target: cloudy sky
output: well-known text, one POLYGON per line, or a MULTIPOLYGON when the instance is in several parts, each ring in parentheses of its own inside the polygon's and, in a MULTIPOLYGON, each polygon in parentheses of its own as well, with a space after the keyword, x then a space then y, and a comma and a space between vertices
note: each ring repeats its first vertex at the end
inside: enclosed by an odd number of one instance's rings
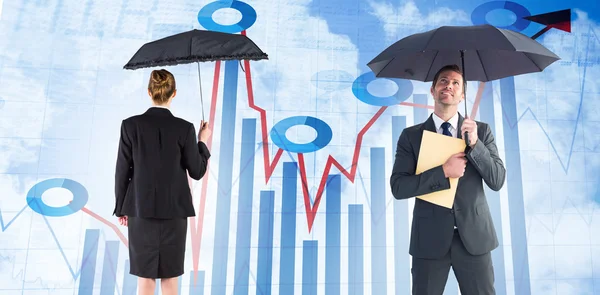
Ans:
MULTIPOLYGON (((66 0, 22 2, 0 0, 0 192, 0 211, 4 226, 0 243, 0 286, 15 290, 32 288, 73 290, 77 285, 69 268, 79 269, 86 229, 101 229, 99 254, 104 252, 104 241, 118 238, 111 229, 82 212, 59 218, 43 218, 26 207, 25 196, 34 184, 47 178, 66 177, 84 184, 90 196, 86 207, 112 222, 114 164, 121 119, 144 111, 151 104, 145 92, 149 70, 125 71, 122 67, 142 44, 175 33, 201 27, 197 20, 199 9, 209 2, 112 0, 88 2, 66 0)), ((600 239, 591 233, 600 231, 599 154, 600 137, 596 135, 598 110, 600 35, 597 13, 582 2, 573 13, 572 33, 552 29, 537 40, 563 58, 542 73, 516 77, 517 116, 504 125, 499 82, 493 82, 497 141, 501 154, 505 157, 504 128, 514 128, 518 121, 524 205, 529 249, 529 269, 533 294, 591 294, 600 290, 600 239)), ((305 154, 308 186, 313 199, 329 155, 350 170, 357 134, 381 107, 369 105, 353 97, 352 84, 358 77, 369 73, 366 63, 393 42, 405 36, 444 25, 471 25, 471 11, 483 2, 469 1, 459 5, 434 5, 421 1, 324 1, 294 0, 286 1, 247 1, 257 12, 257 21, 246 33, 270 56, 268 61, 251 62, 255 104, 266 110, 268 133, 275 124, 290 116, 313 116, 327 123, 333 131, 329 145, 314 153, 305 154)), ((238 67, 238 76, 233 176, 229 241, 234 244, 236 235, 239 163, 243 118, 257 119, 257 149, 254 172, 254 205, 252 245, 257 247, 260 190, 275 190, 273 274, 279 274, 280 219, 282 162, 297 161, 296 153, 284 153, 270 181, 265 184, 259 114, 249 107, 244 72, 238 67)), ((385 177, 389 177, 393 160, 392 116, 405 116, 408 125, 415 124, 413 107, 390 106, 364 136, 354 183, 342 176, 342 212, 347 212, 348 203, 364 205, 365 281, 371 281, 370 152, 372 147, 385 148, 385 177)), ((213 149, 200 264, 210 282, 218 196, 219 154, 220 143, 223 82, 223 66, 220 74, 213 149)), ((195 66, 169 67, 176 75, 179 93, 173 105, 173 113, 198 125, 202 107, 198 94, 198 75, 195 66)), ((296 280, 301 281, 302 241, 310 238, 325 243, 325 214, 318 214, 312 233, 307 230, 302 193, 298 185, 296 280)), ((502 222, 496 228, 503 233, 504 264, 508 294, 514 294, 509 201, 506 185, 501 192, 502 222)), ((408 255, 394 252, 392 197, 386 186, 388 279, 393 281, 393 255, 408 255)), ((204 63, 201 72, 205 115, 209 112, 215 63, 204 63)), ((291 142, 304 143, 312 141, 318 133, 305 125, 290 128, 285 134, 291 142)), ((391 96, 399 90, 395 83, 381 78, 368 85, 368 91, 377 96, 391 96)), ((44 194, 43 201, 52 206, 64 206, 72 197, 66 190, 54 189, 44 194)), ((523 3, 533 15, 566 8, 553 2, 543 4, 523 3)), ((231 24, 242 18, 239 12, 225 9, 214 14, 215 22, 231 24)), ((233 284, 235 246, 229 251, 227 283, 233 284)), ((411 81, 412 94, 429 94, 429 84, 411 81)), ((126 247, 120 247, 117 281, 121 284, 126 247)), ((515 15, 499 12, 489 17, 509 24, 515 15)), ((342 214, 341 241, 347 241, 348 215, 342 214)), ((524 33, 531 35, 543 28, 532 23, 524 33)), ((270 162, 279 147, 269 143, 270 162)), ((251 269, 256 269, 256 251, 251 252, 251 269)), ((196 203, 200 202, 200 184, 194 190, 196 203)), ((319 212, 325 212, 326 198, 320 203, 319 212)), ((279 282, 279 275, 273 275, 273 285, 279 282)), ((186 259, 191 269, 191 250, 186 259)), ((342 258, 348 249, 341 247, 342 258)))

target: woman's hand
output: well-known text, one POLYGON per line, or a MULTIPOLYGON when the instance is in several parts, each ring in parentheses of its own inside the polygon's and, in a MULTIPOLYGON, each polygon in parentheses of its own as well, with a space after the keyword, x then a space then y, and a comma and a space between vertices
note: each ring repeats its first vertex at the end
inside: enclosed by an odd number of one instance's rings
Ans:
POLYGON ((128 217, 126 216, 121 216, 123 217, 118 217, 119 224, 124 226, 128 226, 128 217))
POLYGON ((205 142, 206 144, 212 133, 211 129, 209 128, 208 123, 203 120, 201 122, 200 128, 198 133, 198 137, 199 141, 205 142))

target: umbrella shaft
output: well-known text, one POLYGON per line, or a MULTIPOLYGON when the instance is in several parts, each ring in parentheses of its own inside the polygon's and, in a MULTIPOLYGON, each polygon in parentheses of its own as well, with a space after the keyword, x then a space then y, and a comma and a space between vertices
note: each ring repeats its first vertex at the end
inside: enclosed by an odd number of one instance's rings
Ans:
MULTIPOLYGON (((465 118, 468 117, 467 106, 466 86, 465 88, 466 82, 466 72, 464 62, 464 50, 460 50, 461 56, 461 61, 462 65, 461 65, 463 77, 463 94, 465 98, 464 104, 465 108, 465 118)), ((465 132, 464 137, 465 143, 466 141, 467 147, 470 143, 469 136, 468 132, 465 132)), ((461 130, 457 131, 460 132, 460 131, 461 130)))
POLYGON ((198 74, 199 84, 199 88, 201 104, 202 116, 202 120, 205 121, 204 110, 203 98, 202 89, 201 77, 200 64, 201 63, 197 62, 198 74))

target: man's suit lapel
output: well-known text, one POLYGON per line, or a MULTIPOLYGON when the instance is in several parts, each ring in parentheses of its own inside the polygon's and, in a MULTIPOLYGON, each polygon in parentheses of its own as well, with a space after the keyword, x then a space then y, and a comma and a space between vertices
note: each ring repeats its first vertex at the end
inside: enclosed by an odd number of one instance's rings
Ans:
POLYGON ((431 114, 428 119, 424 122, 423 127, 422 129, 425 130, 437 133, 437 132, 433 118, 433 114, 431 114))

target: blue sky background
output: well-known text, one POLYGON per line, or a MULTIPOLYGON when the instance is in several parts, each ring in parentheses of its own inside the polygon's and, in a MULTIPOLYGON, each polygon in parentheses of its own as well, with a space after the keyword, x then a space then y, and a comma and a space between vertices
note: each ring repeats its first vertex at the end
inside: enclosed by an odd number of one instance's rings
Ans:
MULTIPOLYGON (((202 28, 197 19, 199 9, 210 2, 109 0, 101 1, 3 1, 0 17, 0 209, 2 228, 0 235, 0 294, 77 294, 79 279, 74 273, 80 268, 86 229, 101 229, 95 280, 100 283, 105 240, 119 240, 113 230, 81 211, 64 217, 43 217, 28 208, 24 197, 35 184, 48 178, 63 177, 81 182, 90 194, 86 207, 112 222, 114 165, 121 119, 144 111, 151 105, 145 91, 150 70, 126 71, 121 68, 145 42, 194 28, 202 28)), ((515 77, 517 118, 504 125, 499 81, 492 82, 496 141, 504 160, 506 126, 518 124, 520 156, 531 294, 600 294, 600 157, 599 114, 600 8, 597 1, 576 1, 569 5, 561 1, 517 1, 534 15, 572 8, 572 33, 550 30, 537 40, 563 58, 543 72, 515 77)), ((266 110, 268 130, 287 117, 301 115, 317 117, 327 123, 333 131, 331 142, 324 149, 305 155, 309 189, 313 198, 329 154, 349 170, 357 134, 380 108, 355 99, 351 87, 356 78, 369 72, 366 63, 399 38, 443 25, 471 25, 471 12, 485 1, 438 2, 424 1, 401 1, 275 0, 246 2, 257 11, 257 22, 246 32, 269 56, 269 61, 251 62, 255 104, 266 110)), ((392 116, 405 116, 407 125, 417 124, 414 107, 390 106, 364 136, 355 182, 342 177, 342 200, 341 241, 347 241, 348 204, 364 205, 365 295, 371 293, 371 170, 371 147, 385 148, 385 178, 389 178, 393 161, 392 116)), ((282 161, 297 161, 297 154, 285 152, 269 183, 265 183, 262 150, 258 150, 255 161, 250 290, 255 293, 260 200, 259 190, 275 190, 273 285, 278 286, 280 224, 282 161)), ((218 190, 219 148, 226 143, 220 142, 223 80, 222 70, 215 123, 213 151, 200 262, 207 284, 211 282, 218 190)), ((228 295, 233 289, 240 147, 243 118, 260 118, 248 105, 244 75, 240 70, 237 91, 233 176, 227 269, 228 295)), ((168 67, 176 76, 179 94, 173 104, 173 114, 198 124, 201 118, 196 67, 191 66, 168 67)), ((295 281, 302 282, 302 240, 315 239, 321 248, 325 242, 326 198, 321 203, 313 231, 308 233, 300 185, 298 186, 295 281)), ((509 203, 512 197, 505 186, 500 193, 501 224, 495 226, 502 234, 506 294, 515 294, 509 203)), ((387 292, 394 290, 394 255, 400 255, 394 245, 394 199, 386 186, 387 292)), ((202 64, 205 114, 209 112, 214 63, 202 64)), ((318 134, 307 126, 291 127, 285 134, 292 142, 311 142, 318 134)), ((394 95, 399 88, 389 80, 379 79, 368 84, 369 93, 380 96, 394 95)), ((59 188, 47 191, 42 198, 49 206, 63 206, 74 196, 59 188)), ((225 8, 212 15, 216 22, 230 24, 239 21, 241 13, 225 8)), ((500 10, 487 14, 491 24, 504 25, 514 22, 514 14, 500 10)), ((415 102, 415 94, 429 94, 429 83, 410 82, 402 87, 412 88, 406 102, 415 102)), ((116 278, 119 291, 123 283, 126 248, 120 245, 116 278)), ((532 22, 522 33, 531 36, 544 27, 532 22)), ((478 86, 471 82, 468 102, 471 107, 478 86)), ((183 294, 188 294, 189 276, 183 276, 183 294)), ((187 270, 192 268, 191 249, 186 255, 187 270)), ((277 147, 269 142, 271 162, 277 147)), ((347 286, 347 276, 342 274, 342 294, 347 286)), ((200 188, 198 183, 193 191, 198 204, 200 188)), ((347 254, 347 244, 342 244, 342 257, 347 254)), ((342 259, 340 271, 347 269, 347 262, 342 259)), ((412 210, 406 210, 405 219, 412 218, 412 210)), ((257 128, 257 149, 262 135, 257 128)), ((318 282, 324 283, 324 273, 319 273, 318 282)), ((324 267, 323 256, 319 256, 319 268, 324 267)), ((317 291, 323 295, 324 285, 320 284, 317 291)), ((211 294, 208 284, 204 293, 211 294)))

